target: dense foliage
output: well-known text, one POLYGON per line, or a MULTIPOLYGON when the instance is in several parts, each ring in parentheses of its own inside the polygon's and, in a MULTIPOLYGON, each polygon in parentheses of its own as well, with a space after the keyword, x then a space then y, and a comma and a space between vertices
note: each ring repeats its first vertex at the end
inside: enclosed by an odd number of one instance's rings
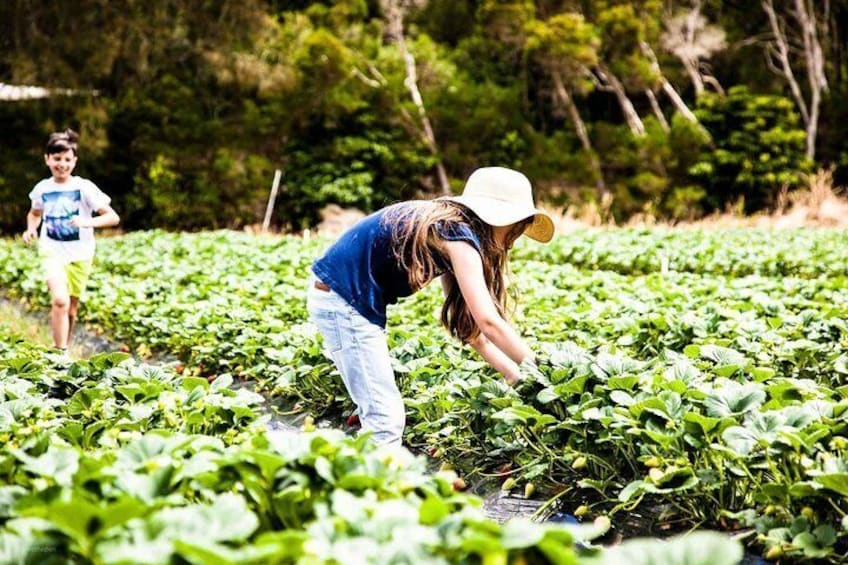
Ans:
POLYGON ((265 431, 268 416, 258 415, 259 396, 242 389, 231 391, 229 375, 208 379, 182 374, 174 368, 142 365, 123 353, 106 354, 71 363, 41 347, 26 343, 0 325, 0 472, 0 559, 3 563, 196 564, 392 563, 540 563, 586 565, 611 565, 623 559, 635 564, 660 561, 672 565, 734 565, 742 555, 738 543, 708 532, 666 543, 633 540, 610 551, 599 551, 586 543, 605 532, 609 522, 570 528, 518 519, 500 525, 484 517, 478 499, 454 491, 453 472, 428 473, 422 460, 401 449, 378 449, 364 438, 353 440, 333 431, 265 431))
MULTIPOLYGON (((804 113, 783 77, 763 63, 764 53, 776 52, 762 6, 712 0, 704 2, 525 0, 333 0, 286 2, 247 0, 138 2, 85 0, 75 3, 72 16, 62 4, 20 0, 0 4, 0 82, 75 89, 76 94, 0 103, 0 231, 20 232, 28 204, 25 193, 47 173, 40 155, 48 132, 72 126, 82 131, 79 171, 111 194, 127 228, 236 227, 261 221, 274 170, 282 169, 285 188, 278 201, 273 224, 286 229, 312 225, 327 202, 370 209, 398 199, 444 191, 439 170, 454 190, 477 165, 504 165, 522 168, 536 183, 544 200, 560 206, 594 201, 620 219, 640 212, 668 218, 693 217, 744 198, 749 211, 769 204, 780 189, 799 186, 800 174, 822 163, 844 167, 848 146, 839 126, 845 113, 848 2, 827 2, 828 13, 816 13, 828 90, 822 96, 815 163, 804 157, 804 113), (411 82, 404 52, 414 57, 416 80, 411 82), (423 104, 419 110, 407 86, 417 85, 423 104), (697 24, 689 36, 679 30, 685 20, 697 24), (670 97, 676 91, 692 116, 670 97), (432 124, 433 138, 428 138, 423 116, 432 124), (399 26, 389 21, 392 13, 402 14, 399 26)), ((809 98, 803 53, 789 52, 803 98, 809 98)), ((797 31, 791 2, 776 0, 776 11, 787 32, 797 31)))
MULTIPOLYGON (((437 328, 438 288, 429 288, 390 311, 390 346, 407 405, 407 442, 451 463, 473 480, 486 476, 503 479, 503 488, 542 492, 564 501, 565 509, 580 514, 610 513, 615 524, 633 511, 679 529, 697 525, 743 531, 752 549, 794 560, 843 559, 846 552, 846 468, 845 379, 848 374, 848 300, 843 255, 847 234, 835 230, 703 232, 633 231, 575 232, 546 247, 526 241, 516 250, 513 268, 521 299, 517 322, 540 353, 542 376, 513 388, 437 328)), ((257 237, 228 232, 187 235, 147 232, 101 241, 99 264, 82 317, 146 354, 151 348, 178 355, 192 374, 230 373, 255 380, 262 389, 340 424, 352 407, 304 312, 306 267, 325 242, 257 237)), ((32 250, 10 240, 0 247, 0 285, 41 309, 48 302, 32 250)))

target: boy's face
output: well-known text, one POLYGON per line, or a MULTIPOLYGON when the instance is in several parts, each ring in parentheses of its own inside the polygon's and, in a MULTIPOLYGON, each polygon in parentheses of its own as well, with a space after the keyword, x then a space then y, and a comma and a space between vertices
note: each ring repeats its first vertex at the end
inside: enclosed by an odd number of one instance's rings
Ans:
POLYGON ((69 179, 74 169, 77 162, 77 157, 71 148, 62 153, 45 154, 45 162, 52 174, 55 181, 60 183, 65 182, 69 179))

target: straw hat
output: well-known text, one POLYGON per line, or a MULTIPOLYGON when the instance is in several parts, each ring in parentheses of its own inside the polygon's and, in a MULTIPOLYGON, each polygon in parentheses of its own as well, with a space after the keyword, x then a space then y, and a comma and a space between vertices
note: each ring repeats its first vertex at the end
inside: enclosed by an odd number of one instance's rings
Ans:
POLYGON ((462 195, 443 197, 439 199, 453 201, 467 206, 485 222, 493 226, 506 226, 534 216, 534 221, 525 229, 524 234, 538 241, 545 243, 550 241, 554 234, 554 223, 549 214, 536 208, 533 201, 531 184, 527 177, 518 171, 501 167, 486 167, 475 170, 467 180, 462 195))

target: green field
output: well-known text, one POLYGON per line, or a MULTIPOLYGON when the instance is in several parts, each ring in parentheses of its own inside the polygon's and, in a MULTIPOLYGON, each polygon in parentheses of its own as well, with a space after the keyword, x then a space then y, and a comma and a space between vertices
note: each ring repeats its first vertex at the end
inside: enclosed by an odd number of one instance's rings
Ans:
MULTIPOLYGON (((848 233, 822 230, 649 231, 618 230, 566 234, 547 247, 527 242, 514 251, 513 282, 519 296, 514 318, 521 332, 540 354, 542 378, 510 388, 467 349, 460 348, 437 326, 438 290, 434 285, 390 311, 390 344, 407 406, 407 444, 443 460, 468 481, 497 480, 503 489, 559 501, 565 510, 585 519, 608 515, 614 525, 625 523, 632 512, 651 519, 645 531, 726 530, 738 535, 752 551, 793 561, 817 560, 843 561, 848 551, 848 431, 844 412, 848 406, 848 282, 844 257, 848 233)), ((333 368, 322 355, 318 335, 305 318, 305 279, 308 266, 328 241, 257 237, 233 232, 176 234, 154 231, 99 241, 97 267, 82 314, 87 323, 144 355, 155 353, 179 357, 183 374, 151 378, 110 356, 67 372, 67 384, 45 360, 25 371, 6 344, 0 374, 6 392, 25 372, 31 384, 18 389, 49 396, 56 381, 71 399, 93 381, 97 399, 110 406, 162 397, 161 389, 144 391, 145 381, 171 382, 180 395, 213 393, 203 377, 250 379, 260 391, 341 426, 352 408, 333 368), (136 370, 141 392, 124 394, 115 382, 136 370)), ((106 432, 92 431, 89 439, 58 434, 1 451, 2 468, 15 480, 0 505, 8 519, 12 502, 38 491, 39 504, 68 503, 68 493, 46 502, 48 490, 90 489, 90 476, 64 473, 62 485, 37 485, 32 466, 63 457, 116 461, 149 430, 143 427, 105 443, 106 432)), ((250 480, 241 478, 243 502, 223 497, 237 481, 219 491, 189 494, 178 480, 149 495, 144 509, 127 502, 129 515, 155 521, 166 508, 214 513, 215 504, 235 504, 256 517, 259 527, 213 541, 229 551, 272 551, 257 540, 267 535, 280 545, 281 525, 294 535, 273 503, 281 488, 266 475, 260 489, 271 504, 265 509, 250 480)), ((228 431, 202 428, 185 397, 179 406, 164 406, 150 427, 168 430, 160 437, 184 434, 222 435, 220 449, 244 449, 245 444, 268 442, 250 424, 255 418, 247 402, 243 417, 220 415, 228 431)), ((0 243, 0 284, 7 295, 42 310, 48 304, 33 250, 10 240, 0 243)), ((61 547, 90 559, 120 543, 143 543, 131 519, 106 536, 101 516, 101 538, 84 531, 61 547)), ((466 502, 452 502, 448 481, 433 488, 449 501, 416 504, 438 506, 430 525, 455 515, 466 502)), ((170 539, 161 547, 193 562, 203 562, 195 542, 170 539)), ((528 550, 533 558, 557 562, 538 540, 528 550)), ((340 444, 368 459, 371 449, 347 439, 340 444)), ((467 560, 472 553, 437 554, 449 562, 467 560)), ((502 531, 482 525, 508 550, 502 531)), ((101 478, 99 465, 77 465, 101 478)), ((102 480, 99 495, 118 492, 102 480)), ((87 491, 89 504, 107 504, 87 491)), ((40 520, 53 511, 32 511, 40 520)), ((121 428, 106 420, 108 433, 121 428)), ((335 517, 355 524, 356 516, 335 517)), ((456 542, 467 551, 474 542, 456 542)), ((316 475, 331 482, 315 464, 316 475)), ((33 525, 27 534, 44 533, 33 525)))

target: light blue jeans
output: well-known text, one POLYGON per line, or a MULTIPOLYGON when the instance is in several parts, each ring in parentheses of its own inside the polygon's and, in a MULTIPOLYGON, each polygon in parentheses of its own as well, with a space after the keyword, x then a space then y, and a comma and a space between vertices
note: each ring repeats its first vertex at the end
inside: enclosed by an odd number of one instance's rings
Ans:
POLYGON ((400 445, 405 424, 405 410, 402 397, 397 386, 389 352, 385 330, 369 321, 356 311, 344 298, 332 291, 325 291, 315 288, 316 277, 310 276, 307 294, 307 309, 312 323, 316 325, 323 337, 325 354, 332 360, 339 371, 348 392, 358 409, 362 432, 370 431, 376 443, 400 445))

